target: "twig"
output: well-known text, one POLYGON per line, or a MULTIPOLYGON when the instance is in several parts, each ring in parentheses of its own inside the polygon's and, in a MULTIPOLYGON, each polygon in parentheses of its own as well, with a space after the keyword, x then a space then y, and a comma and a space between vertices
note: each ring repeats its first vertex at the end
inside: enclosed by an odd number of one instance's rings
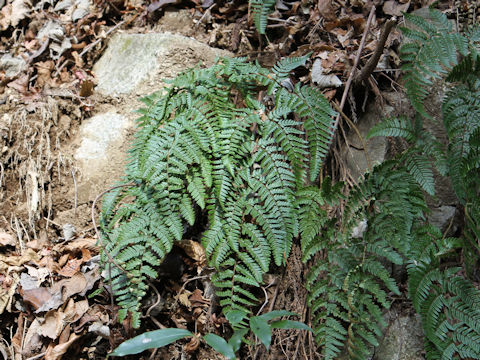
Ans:
POLYGON ((159 348, 158 347, 154 349, 151 354, 149 358, 149 360, 153 360, 154 359, 157 352, 159 348))
POLYGON ((74 184, 74 212, 76 216, 77 206, 78 194, 77 189, 77 184, 74 171, 75 170, 71 169, 71 172, 74 184))
POLYGON ((355 85, 359 84, 367 79, 372 73, 375 69, 381 56, 383 53, 384 47, 390 33, 396 23, 396 17, 391 18, 393 19, 388 20, 384 27, 380 36, 380 39, 377 45, 373 55, 368 61, 366 65, 362 69, 357 77, 353 81, 355 85))
POLYGON ((218 4, 214 3, 204 12, 204 13, 199 20, 195 23, 194 28, 197 28, 210 13, 211 15, 211 10, 218 4))
POLYGON ((46 351, 44 352, 43 352, 34 356, 28 358, 25 360, 35 360, 40 358, 46 355, 46 351))
POLYGON ((106 32, 104 36, 98 38, 97 40, 90 44, 85 47, 83 51, 79 54, 79 57, 81 57, 89 51, 96 45, 101 41, 107 37, 111 32, 115 31, 115 30, 126 22, 126 20, 122 20, 122 21, 118 23, 118 24, 111 28, 106 32))
POLYGON ((263 286, 261 287, 263 291, 265 296, 265 300, 264 302, 258 311, 256 315, 257 316, 259 315, 268 303, 269 299, 268 301, 268 296, 267 292, 263 286))
POLYGON ((160 304, 161 300, 161 296, 158 290, 153 284, 151 281, 147 280, 147 281, 151 288, 152 287, 155 292, 157 296, 157 298, 156 302, 149 307, 144 317, 148 317, 153 309, 160 304))
POLYGON ((43 218, 48 222, 46 223, 50 223, 60 228, 62 228, 62 225, 61 225, 50 219, 46 217, 43 218))
MULTIPOLYGON (((375 12, 375 6, 372 6, 369 15, 364 31, 358 51, 355 58, 354 63, 352 68, 344 90, 341 101, 340 106, 340 110, 343 110, 348 93, 357 68, 358 63, 365 44, 366 37, 375 12)), ((336 118, 334 126, 334 131, 336 131, 341 114, 339 113, 336 118)))

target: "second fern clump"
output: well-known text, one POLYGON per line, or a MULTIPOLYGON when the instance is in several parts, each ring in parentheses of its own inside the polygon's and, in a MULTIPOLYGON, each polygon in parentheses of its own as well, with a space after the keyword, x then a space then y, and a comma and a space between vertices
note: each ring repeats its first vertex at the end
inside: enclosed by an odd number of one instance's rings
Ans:
POLYGON ((250 287, 259 287, 273 260, 276 265, 282 265, 289 254, 293 238, 297 236, 298 228, 295 207, 295 194, 309 177, 312 182, 318 177, 333 134, 333 112, 324 96, 317 89, 297 84, 291 92, 282 86, 290 71, 306 62, 307 57, 282 60, 271 71, 238 59, 224 59, 209 69, 196 69, 186 72, 173 80, 162 96, 156 95, 144 99, 147 108, 140 110, 143 116, 138 120, 139 130, 130 153, 130 162, 126 170, 125 183, 133 183, 132 187, 118 187, 103 199, 102 228, 107 251, 119 264, 111 269, 111 277, 118 304, 122 307, 121 317, 125 317, 128 311, 132 313, 134 326, 139 326, 139 305, 146 292, 148 277, 156 277, 155 267, 171 249, 175 241, 181 240, 187 226, 205 223, 204 218, 208 218, 201 239, 210 263, 217 270, 212 280, 224 312, 234 326, 239 326, 258 300, 250 287))

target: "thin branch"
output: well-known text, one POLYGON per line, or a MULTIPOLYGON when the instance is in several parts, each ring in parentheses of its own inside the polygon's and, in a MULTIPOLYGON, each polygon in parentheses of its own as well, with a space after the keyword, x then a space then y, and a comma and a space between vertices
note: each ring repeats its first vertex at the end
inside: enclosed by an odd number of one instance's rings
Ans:
POLYGON ((367 79, 372 73, 376 68, 384 49, 386 41, 391 31, 396 23, 396 17, 394 17, 387 21, 384 27, 380 36, 380 39, 377 45, 373 55, 368 61, 366 65, 362 69, 359 75, 353 81, 355 85, 359 84, 367 79))
MULTIPOLYGON (((358 51, 352 68, 344 90, 341 101, 339 109, 343 110, 350 87, 356 71, 359 60, 365 44, 366 37, 370 27, 376 7, 372 5, 369 15, 364 31, 358 51)), ((336 131, 341 114, 339 113, 336 118, 334 126, 334 131, 336 131)))
POLYGON ((126 20, 123 20, 107 31, 104 36, 99 37, 99 38, 85 47, 83 51, 79 54, 79 57, 81 57, 89 51, 96 45, 101 41, 105 39, 108 35, 126 22, 126 20))

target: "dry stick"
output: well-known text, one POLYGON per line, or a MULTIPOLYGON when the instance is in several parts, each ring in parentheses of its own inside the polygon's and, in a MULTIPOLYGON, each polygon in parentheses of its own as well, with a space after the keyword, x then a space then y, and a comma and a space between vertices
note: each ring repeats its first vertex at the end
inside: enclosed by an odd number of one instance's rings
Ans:
POLYGON ((157 298, 156 302, 149 307, 144 317, 148 317, 153 309, 160 304, 161 300, 161 296, 158 290, 153 284, 151 281, 147 280, 147 281, 152 289, 154 290, 157 296, 157 298))
POLYGON ((47 351, 43 352, 34 356, 28 358, 25 360, 34 360, 39 359, 44 356, 45 356, 47 352, 45 352, 47 351))
POLYGON ((97 39, 97 40, 90 44, 85 47, 83 51, 79 54, 79 57, 81 57, 97 44, 104 39, 112 32, 122 25, 127 21, 125 20, 123 20, 117 24, 106 32, 105 35, 97 39))
POLYGON ((108 189, 99 194, 94 200, 92 205, 91 212, 92 223, 100 245, 107 257, 109 261, 109 265, 108 270, 109 274, 110 294, 112 309, 114 305, 113 292, 113 286, 111 274, 111 265, 112 263, 123 272, 128 275, 128 272, 117 263, 106 249, 97 227, 95 219, 95 207, 96 203, 102 196, 111 191, 118 188, 123 187, 129 187, 134 186, 133 182, 128 184, 124 184, 115 186, 108 189))
POLYGON ((71 169, 71 172, 74 184, 74 214, 76 215, 77 208, 78 196, 78 189, 76 180, 74 171, 75 170, 71 169))
MULTIPOLYGON (((355 60, 344 90, 341 101, 340 106, 340 110, 343 110, 350 87, 355 74, 360 57, 365 44, 366 37, 372 20, 375 12, 375 6, 372 6, 369 15, 361 41, 355 60)), ((336 131, 339 120, 341 115, 339 113, 336 118, 333 130, 336 131)))
POLYGON ((360 73, 354 80, 354 84, 359 84, 364 81, 372 74, 376 67, 380 58, 383 53, 384 47, 390 33, 396 23, 396 17, 391 18, 393 19, 388 20, 384 27, 380 36, 380 39, 374 52, 373 56, 369 59, 367 63, 362 69, 360 73))

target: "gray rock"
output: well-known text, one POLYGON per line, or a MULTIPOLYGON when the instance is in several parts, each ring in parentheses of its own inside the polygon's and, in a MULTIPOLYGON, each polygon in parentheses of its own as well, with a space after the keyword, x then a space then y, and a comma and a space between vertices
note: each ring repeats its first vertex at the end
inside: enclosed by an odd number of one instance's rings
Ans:
POLYGON ((130 125, 127 117, 113 112, 102 113, 87 120, 82 126, 82 141, 81 146, 77 150, 74 157, 78 160, 82 160, 103 159, 107 158, 107 150, 110 144, 115 141, 122 138, 124 129, 130 125))
POLYGON ((4 70, 5 72, 5 76, 9 78, 19 75, 26 67, 26 63, 24 59, 20 57, 14 57, 10 54, 7 53, 0 58, 0 69, 4 70))
POLYGON ((81 204, 93 199, 100 192, 105 189, 119 178, 123 172, 125 163, 128 128, 132 125, 131 119, 124 115, 119 114, 112 111, 99 114, 89 119, 82 124, 80 133, 81 139, 80 147, 74 152, 74 157, 78 162, 80 173, 77 191, 78 202, 81 204))
MULTIPOLYGON (((367 157, 363 147, 363 143, 354 130, 351 130, 347 136, 347 140, 350 146, 344 146, 343 155, 346 161, 347 166, 353 178, 356 180, 367 171, 368 167, 367 157)), ((361 136, 365 139, 366 136, 371 128, 376 124, 382 121, 383 115, 377 104, 371 104, 368 108, 366 113, 360 118, 356 126, 361 136)), ((374 137, 365 142, 366 144, 368 157, 372 166, 376 164, 384 161, 387 151, 387 141, 385 137, 374 137)))
POLYGON ((417 314, 410 315, 402 314, 398 311, 394 310, 390 310, 386 317, 389 318, 389 323, 385 331, 384 337, 380 342, 379 346, 375 350, 375 354, 372 360, 423 360, 424 356, 423 331, 420 318, 417 314))
POLYGON ((429 222, 437 227, 443 232, 449 229, 449 235, 453 234, 457 230, 457 225, 454 220, 456 212, 456 207, 443 205, 439 207, 431 209, 431 213, 428 217, 429 222), (449 225, 452 223, 452 226, 449 225))
POLYGON ((95 65, 93 70, 99 82, 96 90, 105 95, 123 94, 133 92, 138 85, 165 66, 173 66, 180 70, 195 66, 200 61, 211 63, 216 56, 228 56, 229 52, 211 48, 206 45, 184 36, 161 33, 139 34, 129 34, 121 33, 115 35, 110 42, 108 48, 100 59, 95 65), (173 62, 169 59, 179 56, 178 60, 173 62), (188 65, 185 60, 189 61, 188 65))

